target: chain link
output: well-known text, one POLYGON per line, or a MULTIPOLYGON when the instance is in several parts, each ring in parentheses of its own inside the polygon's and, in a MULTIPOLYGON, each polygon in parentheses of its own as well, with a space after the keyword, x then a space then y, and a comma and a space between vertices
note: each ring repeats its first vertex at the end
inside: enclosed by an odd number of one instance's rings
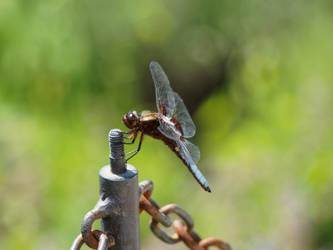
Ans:
POLYGON ((94 239, 92 240, 91 238, 89 239, 83 237, 80 233, 74 241, 70 249, 71 250, 77 250, 81 249, 81 248, 84 243, 88 246, 93 249, 102 250, 106 250, 111 247, 115 245, 115 241, 113 237, 111 235, 107 235, 103 232, 99 230, 95 230, 91 231, 91 234, 94 239))
POLYGON ((109 215, 113 208, 112 202, 109 198, 103 199, 101 197, 93 209, 86 213, 82 222, 81 229, 81 234, 77 236, 72 245, 70 250, 79 250, 84 243, 92 249, 105 250, 115 245, 115 239, 110 235, 108 235, 103 232, 99 230, 92 230, 92 225, 96 220, 109 215))
POLYGON ((193 230, 194 226, 194 222, 191 216, 182 208, 175 204, 170 204, 165 206, 161 208, 154 200, 150 198, 153 190, 153 185, 151 181, 144 181, 139 184, 141 194, 139 208, 140 214, 144 209, 152 218, 150 223, 150 227, 155 236, 164 242, 171 244, 175 244, 181 241, 189 248, 193 250, 205 250, 213 246, 223 250, 232 250, 231 246, 227 243, 223 241, 216 238, 209 238, 202 240, 198 234, 193 230), (166 227, 171 227, 171 225, 174 230, 174 234, 170 235, 160 228, 159 223, 166 227), (168 214, 175 214, 181 219, 172 221, 168 214))
MULTIPOLYGON (((187 230, 191 231, 194 225, 194 223, 192 219, 188 213, 184 210, 178 206, 174 204, 170 204, 168 205, 163 207, 159 209, 159 213, 163 214, 169 218, 167 215, 170 213, 172 214, 172 213, 177 215, 185 222, 187 230)), ((180 239, 178 234, 168 235, 165 231, 161 230, 158 224, 159 222, 153 217, 150 223, 150 227, 152 231, 158 238, 167 243, 172 244, 176 243, 180 241, 180 239)), ((170 226, 172 225, 171 223, 170 226)))

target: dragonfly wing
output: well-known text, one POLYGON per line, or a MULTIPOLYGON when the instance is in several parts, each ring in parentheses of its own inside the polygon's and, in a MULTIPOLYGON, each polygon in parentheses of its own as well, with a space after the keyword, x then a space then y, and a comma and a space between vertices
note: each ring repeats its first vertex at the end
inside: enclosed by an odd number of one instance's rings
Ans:
POLYGON ((174 124, 169 121, 167 117, 160 115, 159 121, 160 125, 159 125, 158 129, 162 134, 170 139, 177 141, 180 140, 181 135, 182 136, 180 131, 178 130, 174 124))
POLYGON ((181 133, 174 124, 175 123, 170 122, 168 118, 162 115, 159 115, 159 120, 160 124, 158 128, 158 129, 162 134, 170 139, 177 141, 180 140, 184 141, 184 145, 187 149, 190 154, 192 159, 196 164, 200 159, 200 151, 198 147, 193 144, 189 141, 184 139, 181 139, 182 135, 181 133))
MULTIPOLYGON (((206 191, 210 192, 210 189, 207 181, 203 175, 198 168, 196 164, 192 158, 189 148, 189 143, 188 141, 184 139, 181 139, 177 141, 177 147, 178 145, 180 155, 184 161, 185 161, 188 168, 192 174, 198 182, 206 191)), ((190 144, 194 146, 194 145, 190 143, 190 144)))
POLYGON ((154 83, 155 87, 156 101, 157 108, 160 113, 165 116, 170 117, 175 117, 182 127, 183 135, 186 139, 187 138, 193 137, 196 131, 196 128, 193 122, 181 97, 171 89, 170 83, 166 74, 161 66, 156 62, 150 62, 150 69, 154 83))
POLYGON ((180 132, 174 125, 168 123, 167 124, 168 120, 162 117, 160 120, 160 125, 158 129, 161 133, 170 139, 174 140, 177 145, 180 158, 181 157, 192 174, 198 182, 206 191, 210 192, 209 186, 205 178, 198 168, 196 164, 200 158, 200 152, 199 148, 187 140, 181 137, 182 136, 180 132))
POLYGON ((194 162, 195 163, 197 164, 200 159, 200 151, 198 147, 190 142, 191 141, 185 140, 185 145, 191 156, 194 162))
POLYGON ((151 62, 149 67, 151 72, 155 87, 156 101, 157 108, 159 112, 160 113, 166 116, 171 117, 172 117, 173 114, 176 106, 175 97, 174 93, 170 85, 170 83, 167 76, 162 68, 158 63, 153 61, 154 62, 151 62))
POLYGON ((160 115, 159 118, 160 124, 157 128, 161 133, 170 139, 175 140, 173 141, 178 141, 180 140, 186 148, 194 162, 197 163, 200 159, 200 149, 192 143, 185 139, 181 139, 182 135, 181 133, 174 124, 169 121, 167 117, 160 115))
POLYGON ((175 103, 176 103, 175 110, 174 114, 173 115, 176 119, 181 125, 182 131, 183 131, 183 135, 185 138, 189 138, 194 136, 196 132, 196 128, 188 111, 182 99, 179 95, 178 93, 174 93, 175 103))

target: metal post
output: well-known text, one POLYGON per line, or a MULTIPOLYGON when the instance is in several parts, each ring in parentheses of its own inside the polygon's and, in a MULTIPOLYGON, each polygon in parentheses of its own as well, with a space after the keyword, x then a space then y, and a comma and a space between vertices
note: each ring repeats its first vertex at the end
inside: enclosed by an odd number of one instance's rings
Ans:
POLYGON ((112 129, 109 134, 109 139, 111 151, 110 158, 110 165, 105 166, 99 171, 100 195, 102 201, 109 197, 116 208, 109 216, 102 218, 101 223, 102 230, 107 234, 111 234, 115 239, 115 245, 112 250, 140 250, 139 231, 139 215, 138 211, 139 197, 138 182, 137 171, 135 167, 129 164, 126 164, 123 142, 123 132, 118 129, 112 129))

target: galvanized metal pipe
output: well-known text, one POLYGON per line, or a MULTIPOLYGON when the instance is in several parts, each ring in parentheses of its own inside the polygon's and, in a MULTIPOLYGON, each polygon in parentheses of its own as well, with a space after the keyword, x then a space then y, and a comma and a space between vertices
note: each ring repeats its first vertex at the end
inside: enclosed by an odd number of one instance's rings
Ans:
POLYGON ((110 165, 105 166, 99 171, 100 193, 101 200, 107 199, 105 198, 111 199, 115 209, 110 215, 101 219, 101 226, 103 231, 107 234, 111 234, 115 239, 115 246, 112 247, 112 250, 140 250, 139 219, 138 207, 139 201, 139 195, 137 171, 135 167, 129 164, 126 164, 123 142, 123 131, 116 129, 110 130, 109 138, 111 150, 110 159, 110 165))

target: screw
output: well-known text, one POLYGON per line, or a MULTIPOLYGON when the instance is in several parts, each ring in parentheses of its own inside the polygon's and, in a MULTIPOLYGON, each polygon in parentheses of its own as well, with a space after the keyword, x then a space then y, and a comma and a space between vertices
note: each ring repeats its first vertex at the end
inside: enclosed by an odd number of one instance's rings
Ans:
POLYGON ((111 129, 109 133, 110 156, 110 162, 111 172, 115 174, 120 174, 126 172, 126 164, 124 148, 123 137, 123 133, 121 130, 117 129, 111 129))

